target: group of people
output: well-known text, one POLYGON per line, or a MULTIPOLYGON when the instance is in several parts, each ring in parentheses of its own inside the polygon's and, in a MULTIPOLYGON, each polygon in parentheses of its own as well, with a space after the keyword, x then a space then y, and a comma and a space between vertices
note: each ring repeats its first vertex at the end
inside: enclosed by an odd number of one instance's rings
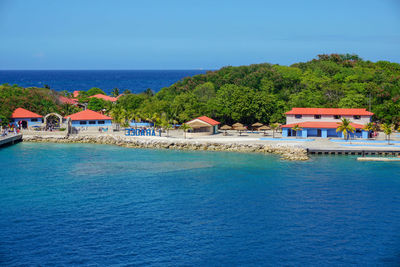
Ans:
POLYGON ((5 137, 6 136, 10 133, 17 134, 21 131, 20 130, 19 128, 14 126, 15 127, 6 127, 8 126, 4 127, 5 128, 1 127, 0 129, 1 135, 1 137, 5 137))

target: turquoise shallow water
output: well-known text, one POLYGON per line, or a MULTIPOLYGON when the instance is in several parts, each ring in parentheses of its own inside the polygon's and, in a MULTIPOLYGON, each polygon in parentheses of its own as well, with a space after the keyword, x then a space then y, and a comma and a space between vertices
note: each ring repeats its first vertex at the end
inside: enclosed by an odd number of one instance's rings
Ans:
POLYGON ((263 265, 329 266, 336 265, 398 265, 400 261, 400 164, 395 162, 356 162, 354 157, 343 156, 317 157, 307 162, 283 162, 277 157, 264 155, 215 152, 194 152, 135 149, 101 145, 20 143, 14 146, 0 149, 0 265, 13 266, 24 265, 154 265, 161 266, 194 265, 204 266, 263 265))

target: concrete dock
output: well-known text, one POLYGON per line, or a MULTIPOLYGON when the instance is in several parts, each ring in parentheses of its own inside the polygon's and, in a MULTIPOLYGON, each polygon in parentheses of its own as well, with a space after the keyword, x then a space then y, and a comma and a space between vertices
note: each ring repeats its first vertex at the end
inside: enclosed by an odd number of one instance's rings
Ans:
POLYGON ((0 147, 1 147, 14 144, 18 142, 22 141, 22 134, 18 134, 14 135, 15 134, 11 134, 4 137, 0 137, 0 147))
POLYGON ((359 155, 363 156, 370 155, 393 156, 397 156, 400 155, 400 151, 399 150, 395 150, 385 149, 379 150, 371 148, 366 149, 362 150, 358 149, 344 149, 330 148, 322 149, 310 148, 312 149, 307 149, 308 154, 313 155, 359 155))
POLYGON ((377 161, 390 162, 397 161, 395 162, 400 162, 400 158, 396 157, 390 157, 392 158, 384 157, 358 157, 357 160, 360 161, 377 161))

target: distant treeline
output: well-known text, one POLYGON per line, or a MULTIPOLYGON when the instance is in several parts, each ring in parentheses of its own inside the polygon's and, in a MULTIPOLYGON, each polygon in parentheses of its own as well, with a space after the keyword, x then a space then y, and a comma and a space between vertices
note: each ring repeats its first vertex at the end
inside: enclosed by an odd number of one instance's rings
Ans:
MULTIPOLYGON (((168 87, 162 89, 154 95, 150 89, 140 94, 131 94, 127 92, 113 105, 100 101, 86 98, 81 100, 90 102, 88 107, 96 110, 105 109, 111 114, 124 113, 128 118, 184 122, 201 115, 206 115, 228 124, 235 122, 250 124, 257 122, 268 124, 272 122, 284 122, 284 113, 294 107, 370 108, 375 113, 374 120, 382 122, 400 123, 400 64, 383 61, 374 62, 362 60, 358 55, 350 55, 332 54, 330 55, 318 55, 318 58, 304 63, 297 63, 290 66, 284 66, 269 64, 256 64, 248 66, 228 67, 183 79, 168 87)), ((42 114, 47 110, 58 109, 65 113, 69 112, 52 97, 55 92, 50 91, 46 93, 36 88, 26 89, 4 85, 0 87, 0 101, 8 101, 7 105, 1 105, 0 116, 10 115, 10 108, 16 107, 15 103, 27 108, 31 107, 32 111, 42 114), (18 90, 18 97, 13 92, 11 100, 9 91, 18 90), (55 106, 49 104, 53 98, 55 106)))

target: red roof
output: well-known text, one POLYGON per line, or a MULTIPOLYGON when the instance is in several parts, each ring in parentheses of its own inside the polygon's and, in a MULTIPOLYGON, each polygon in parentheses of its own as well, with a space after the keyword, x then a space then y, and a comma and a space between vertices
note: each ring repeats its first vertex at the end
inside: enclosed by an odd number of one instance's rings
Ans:
POLYGON ((90 110, 83 110, 85 111, 78 112, 65 117, 66 118, 72 118, 70 119, 74 121, 79 120, 112 120, 112 118, 97 112, 90 110))
POLYGON ((91 98, 93 97, 101 99, 108 101, 114 102, 118 100, 119 99, 115 97, 111 97, 103 94, 97 94, 89 97, 91 98))
POLYGON ((193 121, 197 119, 207 123, 213 126, 218 125, 221 123, 217 121, 210 118, 206 116, 202 116, 197 118, 196 118, 188 122, 188 123, 193 121))
MULTIPOLYGON (((306 121, 308 122, 291 123, 293 124, 282 125, 281 128, 291 128, 297 125, 301 128, 324 128, 335 129, 341 124, 338 122, 314 122, 306 121)), ((361 129, 364 128, 364 125, 360 124, 352 123, 350 123, 350 125, 357 129, 361 129)))
POLYGON ((291 115, 351 115, 349 116, 358 115, 371 116, 375 114, 364 109, 353 109, 331 108, 291 108, 293 109, 289 111, 284 114, 291 115))
POLYGON ((75 98, 79 96, 80 92, 81 91, 77 91, 77 90, 73 92, 73 95, 75 98))
POLYGON ((71 104, 73 105, 78 103, 75 99, 71 99, 63 96, 59 96, 59 100, 64 104, 71 104))
POLYGON ((25 109, 21 108, 17 108, 12 114, 11 118, 41 118, 44 117, 40 115, 25 109))

